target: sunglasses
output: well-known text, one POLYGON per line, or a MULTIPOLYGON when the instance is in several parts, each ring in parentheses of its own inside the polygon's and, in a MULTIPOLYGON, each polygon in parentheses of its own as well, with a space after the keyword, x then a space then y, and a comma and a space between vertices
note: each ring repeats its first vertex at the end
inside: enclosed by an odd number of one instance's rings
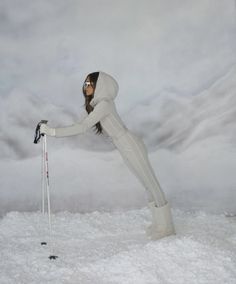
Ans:
POLYGON ((91 82, 87 81, 85 81, 83 85, 84 90, 85 89, 90 86, 93 86, 91 82))

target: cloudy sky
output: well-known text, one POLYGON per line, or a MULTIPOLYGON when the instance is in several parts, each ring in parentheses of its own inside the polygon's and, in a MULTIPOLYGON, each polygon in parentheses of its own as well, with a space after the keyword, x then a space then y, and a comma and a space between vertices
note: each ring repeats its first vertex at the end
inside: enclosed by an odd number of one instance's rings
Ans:
MULTIPOLYGON (((46 0, 34 1, 0 0, 0 64, 0 94, 2 100, 0 106, 0 156, 2 160, 1 167, 4 171, 1 181, 1 190, 5 192, 9 188, 7 199, 16 191, 17 184, 11 184, 8 178, 13 171, 24 185, 26 177, 20 170, 26 159, 38 159, 28 163, 38 164, 40 156, 40 148, 32 143, 35 125, 42 119, 48 119, 51 126, 67 125, 82 118, 85 114, 83 107, 84 103, 81 88, 84 79, 89 72, 101 70, 111 74, 116 78, 120 86, 120 91, 116 101, 118 110, 127 126, 143 138, 149 150, 158 156, 158 149, 176 154, 191 149, 193 156, 214 144, 219 154, 218 160, 235 152, 235 116, 236 32, 236 6, 234 0, 176 0, 149 0, 145 1, 129 0, 114 1, 106 0, 95 1, 63 0, 46 0), (214 139, 206 145, 204 139, 214 139)), ((85 135, 74 138, 49 140, 51 151, 68 148, 97 152, 106 152, 108 156, 114 148, 107 137, 97 137, 92 131, 85 135)), ((164 156, 162 165, 172 169, 174 178, 171 182, 173 186, 180 175, 178 168, 183 169, 184 165, 177 159, 164 156)), ((230 170, 235 157, 231 155, 227 173, 220 180, 228 182, 228 187, 233 188, 233 175, 230 170)), ((221 166, 217 164, 217 169, 213 169, 202 189, 207 187, 221 170, 221 166)), ((25 196, 29 194, 34 178, 26 186, 25 196)), ((191 171, 196 172, 201 166, 200 160, 191 171)), ((205 160, 206 168, 214 166, 205 160)), ((161 165, 156 161, 157 168, 162 172, 161 165)), ((93 156, 96 161, 104 158, 93 156)), ((29 166, 31 176, 36 176, 33 172, 29 166)), ((188 188, 183 182, 182 187, 188 188)), ((66 159, 66 152, 62 158, 66 159)), ((102 168, 107 168, 105 163, 102 168)))
POLYGON ((0 49, 1 61, 1 95, 7 95, 13 89, 22 90, 45 98, 49 101, 69 108, 82 103, 81 90, 81 85, 87 73, 96 70, 103 70, 115 76, 120 84, 120 96, 116 101, 122 111, 128 109, 136 102, 167 89, 186 95, 198 93, 202 86, 206 86, 224 73, 235 60, 235 50, 236 46, 235 33, 235 0, 208 0, 190 1, 155 0, 141 1, 131 0, 125 1, 93 0, 89 1, 69 0, 32 1, 26 0, 19 1, 15 0, 6 1, 2 0, 0 4, 1 21, 0 25, 1 45, 0 49))
MULTIPOLYGON (((167 93, 185 96, 196 95, 226 73, 236 63, 236 18, 235 1, 210 0, 190 1, 183 0, 113 1, 103 0, 99 1, 59 0, 21 1, 13 0, 7 1, 1 0, 0 5, 0 38, 1 42, 0 51, 1 64, 0 79, 0 92, 3 99, 0 126, 3 135, 5 156, 7 146, 17 138, 23 141, 23 136, 29 135, 38 120, 48 119, 55 125, 62 125, 73 121, 83 115, 83 97, 81 93, 81 85, 87 73, 97 70, 102 70, 111 74, 116 78, 120 86, 120 92, 116 102, 119 112, 125 116, 135 105, 167 93), (64 108, 56 111, 54 105, 64 108), (8 132, 9 124, 13 128, 8 132), (49 105, 53 105, 53 112, 49 105)), ((26 155, 18 151, 27 152, 28 145, 24 151, 20 145, 10 149, 21 157, 26 155)))

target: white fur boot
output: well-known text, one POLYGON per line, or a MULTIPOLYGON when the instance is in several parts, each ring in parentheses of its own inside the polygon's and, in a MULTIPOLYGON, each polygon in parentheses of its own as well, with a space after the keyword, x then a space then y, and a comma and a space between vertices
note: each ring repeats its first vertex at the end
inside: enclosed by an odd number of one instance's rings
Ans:
POLYGON ((153 221, 152 225, 149 226, 146 231, 147 235, 152 239, 155 240, 171 235, 175 234, 175 231, 172 219, 171 211, 170 207, 168 203, 161 207, 156 207, 154 202, 150 202, 149 205, 150 210, 151 210, 153 221))

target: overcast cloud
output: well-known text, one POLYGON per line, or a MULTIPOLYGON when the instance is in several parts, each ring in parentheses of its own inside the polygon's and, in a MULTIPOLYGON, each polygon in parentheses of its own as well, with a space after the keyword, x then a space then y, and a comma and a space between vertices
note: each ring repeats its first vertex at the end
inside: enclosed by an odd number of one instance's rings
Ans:
MULTIPOLYGON (((80 1, 76 0, 46 0, 34 1, 0 0, 0 93, 1 97, 0 112, 0 167, 2 174, 0 181, 1 199, 1 213, 13 208, 33 210, 37 207, 38 197, 34 191, 40 181, 35 178, 40 176, 35 167, 40 163, 41 147, 32 143, 35 126, 42 119, 48 119, 51 126, 62 126, 70 124, 83 118, 86 114, 83 107, 84 103, 81 88, 85 76, 92 71, 102 70, 114 76, 120 84, 120 91, 116 101, 119 113, 127 126, 143 138, 153 156, 153 164, 169 198, 177 204, 200 204, 204 206, 216 200, 226 200, 221 208, 235 200, 235 155, 236 87, 235 83, 236 69, 236 13, 234 0, 204 0, 194 1, 150 0, 146 1, 128 0, 115 1, 103 0, 80 1)), ((85 135, 63 139, 49 139, 49 147, 52 157, 57 157, 57 161, 51 162, 55 170, 54 180, 57 191, 55 208, 77 210, 79 206, 84 210, 105 207, 143 205, 143 190, 137 191, 138 186, 123 167, 109 138, 95 135, 92 130, 85 135), (102 178, 113 163, 114 167, 105 187, 102 178), (92 183, 88 172, 92 164, 95 175, 99 164, 99 175, 94 177, 92 183), (85 155, 79 164, 74 156, 85 155), (76 166, 79 171, 84 170, 83 177, 77 175, 76 166), (58 160, 66 163, 65 172, 58 160), (68 203, 63 203, 63 197, 68 199, 68 203), (112 188, 110 195, 106 193, 112 188), (72 173, 71 162, 74 166, 72 173)))

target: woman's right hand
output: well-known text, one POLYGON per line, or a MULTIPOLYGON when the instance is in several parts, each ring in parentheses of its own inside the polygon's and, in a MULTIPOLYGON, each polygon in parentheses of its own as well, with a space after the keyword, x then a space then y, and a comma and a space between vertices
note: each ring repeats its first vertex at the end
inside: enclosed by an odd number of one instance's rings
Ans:
POLYGON ((40 125, 40 132, 41 134, 45 134, 49 136, 55 136, 55 128, 50 128, 47 124, 43 123, 40 125))

